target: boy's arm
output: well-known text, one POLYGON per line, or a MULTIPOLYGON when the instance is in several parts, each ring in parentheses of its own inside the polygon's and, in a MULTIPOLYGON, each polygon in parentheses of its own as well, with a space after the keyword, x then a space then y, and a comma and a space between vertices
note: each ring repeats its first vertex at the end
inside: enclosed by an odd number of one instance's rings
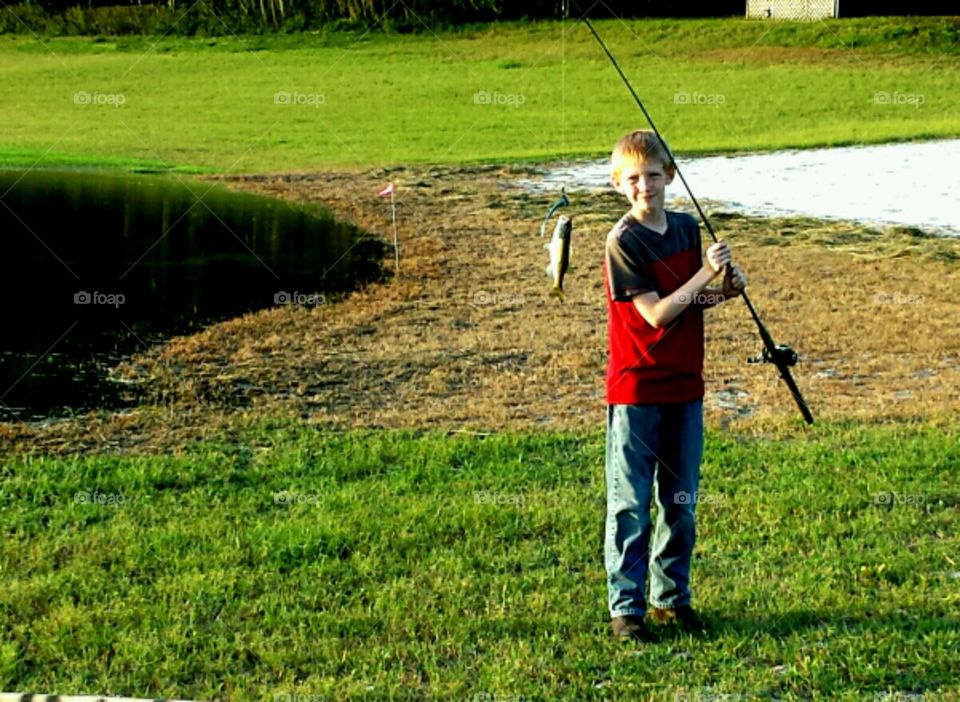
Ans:
POLYGON ((690 305, 695 302, 697 297, 731 260, 731 253, 724 239, 707 249, 707 262, 687 281, 667 297, 661 298, 657 292, 651 291, 633 297, 633 304, 648 323, 655 328, 660 328, 670 323, 690 305))
POLYGON ((704 309, 707 309, 739 296, 745 287, 747 279, 745 274, 738 266, 731 264, 726 269, 722 285, 718 287, 711 286, 703 289, 696 299, 697 304, 704 309))

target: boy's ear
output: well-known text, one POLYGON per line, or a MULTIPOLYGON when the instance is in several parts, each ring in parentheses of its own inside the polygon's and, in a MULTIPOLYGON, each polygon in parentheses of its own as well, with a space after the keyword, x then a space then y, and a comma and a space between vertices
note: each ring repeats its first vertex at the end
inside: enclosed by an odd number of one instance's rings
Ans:
POLYGON ((672 163, 665 166, 665 178, 666 184, 672 183, 676 173, 676 169, 672 163))
POLYGON ((619 174, 611 174, 610 182, 614 189, 619 193, 621 193, 621 190, 619 174))

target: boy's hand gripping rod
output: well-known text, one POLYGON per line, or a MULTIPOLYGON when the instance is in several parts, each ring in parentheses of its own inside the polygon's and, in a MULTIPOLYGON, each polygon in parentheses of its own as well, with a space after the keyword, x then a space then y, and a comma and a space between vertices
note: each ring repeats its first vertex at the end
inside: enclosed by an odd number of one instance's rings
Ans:
MULTIPOLYGON (((795 365, 798 359, 797 353, 788 346, 775 344, 770 334, 763 324, 746 293, 742 291, 741 296, 758 328, 763 344, 762 354, 754 359, 749 359, 750 362, 769 362, 775 365, 794 398, 806 422, 810 424, 814 422, 812 414, 805 401, 788 368, 795 365)), ((633 88, 614 57, 589 20, 584 12, 579 21, 583 21, 596 39, 610 60, 666 151, 675 170, 688 193, 701 218, 714 241, 718 239, 709 221, 681 172, 673 156, 639 97, 633 88)))

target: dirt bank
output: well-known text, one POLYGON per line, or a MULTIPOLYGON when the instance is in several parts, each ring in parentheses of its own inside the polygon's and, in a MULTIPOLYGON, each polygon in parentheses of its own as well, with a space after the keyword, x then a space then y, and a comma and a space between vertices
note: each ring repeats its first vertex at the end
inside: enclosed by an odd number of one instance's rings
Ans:
MULTIPOLYGON (((148 401, 134 411, 97 413, 33 425, 0 424, 7 446, 54 452, 177 450, 202 436, 224 433, 266 414, 291 415, 323 427, 431 427, 478 430, 512 428, 587 429, 601 426, 604 411, 605 311, 600 263, 605 234, 625 208, 611 192, 575 196, 566 212, 574 217, 573 268, 567 277, 565 304, 547 298, 546 255, 537 232, 549 199, 516 189, 513 180, 535 176, 538 169, 521 166, 407 168, 346 173, 236 177, 224 179, 230 187, 322 204, 374 235, 389 239, 389 206, 375 194, 388 179, 396 183, 401 249, 401 273, 333 304, 309 308, 278 306, 222 323, 140 354, 115 369, 116 376, 143 390, 148 401)), ((948 417, 960 410, 960 333, 958 329, 958 242, 807 220, 757 220, 718 214, 715 219, 750 278, 750 296, 778 342, 792 344, 802 356, 794 373, 816 416, 875 420, 948 417)), ((799 415, 773 367, 749 365, 744 360, 760 350, 756 331, 743 303, 738 302, 707 312, 707 422, 744 429, 790 423, 799 415)))

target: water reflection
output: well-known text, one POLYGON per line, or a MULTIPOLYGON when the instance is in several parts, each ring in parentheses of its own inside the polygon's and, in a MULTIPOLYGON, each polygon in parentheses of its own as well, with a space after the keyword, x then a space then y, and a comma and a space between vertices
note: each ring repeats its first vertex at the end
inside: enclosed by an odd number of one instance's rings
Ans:
POLYGON ((169 177, 69 171, 0 172, 0 229, 3 255, 0 282, 3 317, 0 350, 0 418, 22 418, 120 403, 117 393, 106 380, 106 369, 122 356, 169 335, 194 330, 207 323, 292 300, 310 304, 324 303, 329 297, 380 277, 384 245, 317 209, 296 207, 278 200, 232 192, 211 183, 169 177))

